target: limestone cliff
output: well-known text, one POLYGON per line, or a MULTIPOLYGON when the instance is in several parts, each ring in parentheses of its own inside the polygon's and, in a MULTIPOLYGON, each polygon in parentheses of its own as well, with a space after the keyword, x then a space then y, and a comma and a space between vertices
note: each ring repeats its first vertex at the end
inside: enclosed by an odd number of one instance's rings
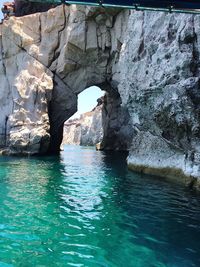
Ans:
POLYGON ((63 124, 77 110, 77 95, 86 88, 92 85, 97 85, 107 92, 103 115, 103 124, 104 134, 101 149, 129 149, 128 165, 134 170, 168 176, 178 176, 182 179, 188 178, 190 183, 196 185, 200 178, 200 117, 199 64, 200 42, 200 15, 172 14, 153 12, 137 12, 73 6, 60 6, 45 12, 17 18, 12 17, 1 26, 0 78, 1 84, 0 90, 1 114, 0 118, 1 134, 1 144, 8 147, 11 153, 34 153, 58 152, 62 140, 63 124))
POLYGON ((199 56, 200 48, 200 16, 186 15, 182 14, 174 15, 159 13, 136 13, 132 16, 130 16, 121 56, 119 62, 122 67, 118 89, 122 99, 123 105, 127 106, 132 120, 132 124, 135 132, 128 160, 128 163, 131 169, 148 173, 157 174, 163 176, 172 176, 184 178, 189 184, 198 186, 196 178, 200 177, 200 82, 199 56))
MULTIPOLYGON (((63 131, 63 123, 77 111, 77 95, 91 85, 97 85, 107 92, 108 107, 104 117, 115 123, 104 123, 105 127, 111 127, 113 131, 113 137, 117 136, 122 127, 130 128, 126 121, 129 117, 127 108, 120 106, 121 100, 116 87, 111 86, 110 81, 114 67, 117 63, 128 16, 126 12, 119 13, 119 10, 108 10, 108 12, 103 9, 82 7, 73 6, 60 6, 45 12, 17 18, 12 17, 1 25, 1 59, 0 63, 1 75, 1 108, 2 114, 0 123, 1 127, 1 144, 8 147, 10 153, 25 154, 47 153, 45 152, 55 153, 59 152, 63 131), (120 125, 116 123, 116 114, 120 114, 121 118, 120 125)), ((129 146, 130 138, 116 138, 112 146, 118 149, 129 146)))
POLYGON ((103 136, 102 117, 102 108, 103 104, 96 106, 92 111, 81 114, 80 118, 78 118, 71 120, 67 121, 64 125, 63 142, 63 144, 71 144, 87 146, 94 146, 98 143, 102 141, 103 136))

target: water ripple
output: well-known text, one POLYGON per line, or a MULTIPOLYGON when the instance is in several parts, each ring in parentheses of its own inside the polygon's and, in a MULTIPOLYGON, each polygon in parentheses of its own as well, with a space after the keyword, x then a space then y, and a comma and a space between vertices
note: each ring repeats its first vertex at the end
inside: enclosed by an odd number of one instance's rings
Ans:
POLYGON ((126 169, 126 154, 97 152, 93 149, 68 146, 59 158, 52 157, 46 158, 0 158, 0 267, 27 266, 33 267, 38 266, 71 266, 138 267, 200 267, 200 196, 186 189, 179 183, 165 179, 135 174, 126 169))

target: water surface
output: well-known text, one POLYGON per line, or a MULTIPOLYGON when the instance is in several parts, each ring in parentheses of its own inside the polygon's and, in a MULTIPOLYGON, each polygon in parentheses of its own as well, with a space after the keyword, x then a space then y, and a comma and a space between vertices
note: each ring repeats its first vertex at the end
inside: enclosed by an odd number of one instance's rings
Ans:
POLYGON ((98 152, 90 148, 66 146, 60 157, 32 158, 14 158, 0 157, 0 267, 17 266, 23 267, 42 266, 67 266, 144 267, 200 267, 200 196, 187 189, 181 184, 164 179, 132 173, 127 170, 126 166, 125 155, 117 153, 110 153, 98 152))

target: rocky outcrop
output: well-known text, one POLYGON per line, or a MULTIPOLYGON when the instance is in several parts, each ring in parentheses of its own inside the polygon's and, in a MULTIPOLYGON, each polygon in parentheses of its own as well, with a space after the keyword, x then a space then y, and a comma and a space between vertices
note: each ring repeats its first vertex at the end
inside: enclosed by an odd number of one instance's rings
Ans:
MULTIPOLYGON (((109 107, 106 111, 106 116, 110 122, 105 123, 105 127, 111 127, 115 136, 124 125, 115 125, 111 125, 114 120, 110 120, 116 109, 119 114, 128 115, 128 111, 119 104, 121 100, 117 90, 117 86, 111 85, 110 80, 118 59, 128 16, 128 12, 119 13, 119 10, 107 10, 95 8, 73 6, 59 6, 44 13, 39 13, 18 18, 12 17, 1 25, 1 78, 2 102, 6 106, 2 107, 1 136, 1 144, 9 147, 9 153, 25 154, 48 153, 58 153, 62 139, 64 122, 72 116, 77 111, 77 95, 91 85, 97 85, 106 92, 108 99, 115 99, 118 104, 113 101, 109 101, 109 107), (120 113, 120 108, 124 111, 120 113)), ((121 144, 117 140, 112 145, 120 149, 121 144)), ((122 141, 128 146, 126 139, 122 141)))
POLYGON ((128 107, 129 112, 135 132, 128 160, 129 167, 134 170, 141 171, 146 173, 157 174, 161 176, 180 177, 190 183, 196 183, 196 178, 200 178, 200 148, 199 144, 200 130, 199 125, 200 117, 200 104, 199 99, 200 95, 199 78, 200 26, 200 17, 189 15, 174 15, 159 13, 138 13, 129 17, 129 24, 126 37, 124 41, 123 52, 120 58, 120 65, 123 66, 120 77, 121 80, 118 87, 124 105, 128 107))
POLYGON ((1 82, 0 105, 1 144, 9 147, 9 151, 13 153, 29 153, 58 152, 62 140, 63 124, 77 110, 77 95, 86 88, 92 85, 98 85, 101 89, 106 91, 106 100, 103 109, 103 120, 104 136, 100 148, 107 149, 129 149, 128 165, 131 169, 143 172, 167 176, 178 176, 196 185, 200 178, 200 163, 199 82, 200 21, 199 15, 171 14, 155 12, 140 12, 72 6, 60 6, 45 13, 40 13, 19 18, 9 18, 1 27, 1 41, 0 78, 1 82))
POLYGON ((81 114, 80 118, 78 118, 71 120, 67 121, 64 125, 63 142, 61 143, 66 144, 71 144, 87 146, 94 146, 98 143, 102 141, 103 136, 102 117, 102 111, 103 103, 100 104, 102 105, 97 105, 92 111, 81 114))
POLYGON ((125 151, 129 150, 132 140, 134 132, 131 122, 131 119, 126 106, 121 106, 122 102, 119 93, 114 89, 110 88, 106 90, 109 92, 105 94, 103 107, 102 112, 103 135, 103 139, 101 143, 97 147, 98 150, 108 150, 125 151))

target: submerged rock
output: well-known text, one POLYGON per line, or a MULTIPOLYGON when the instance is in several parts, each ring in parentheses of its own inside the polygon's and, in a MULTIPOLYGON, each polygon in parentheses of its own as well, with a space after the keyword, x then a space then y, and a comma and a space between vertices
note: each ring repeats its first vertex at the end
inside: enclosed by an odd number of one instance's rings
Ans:
POLYGON ((89 86, 97 85, 106 92, 106 100, 103 107, 103 126, 104 134, 103 139, 99 147, 102 149, 129 150, 128 165, 133 170, 167 176, 178 176, 181 180, 187 179, 194 186, 200 178, 200 98, 199 83, 200 23, 200 15, 170 14, 159 12, 139 12, 123 10, 94 8, 71 6, 60 6, 45 12, 17 18, 12 17, 1 25, 0 80, 0 107, 1 111, 0 122, 0 142, 2 146, 7 146, 10 152, 19 154, 36 153, 58 152, 62 141, 63 123, 77 111, 77 95, 89 86))

